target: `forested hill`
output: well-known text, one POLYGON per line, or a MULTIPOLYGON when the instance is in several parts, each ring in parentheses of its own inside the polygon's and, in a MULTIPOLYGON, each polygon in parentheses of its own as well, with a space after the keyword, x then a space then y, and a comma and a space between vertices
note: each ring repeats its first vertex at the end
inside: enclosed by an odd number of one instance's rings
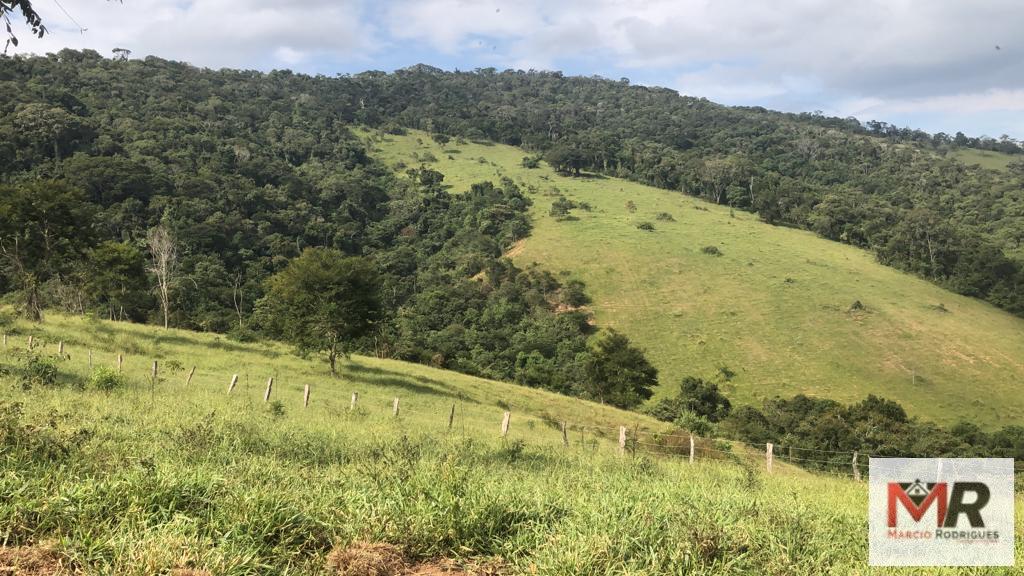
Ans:
POLYGON ((1024 164, 1020 146, 1012 141, 931 135, 877 123, 722 106, 665 89, 631 86, 626 81, 565 77, 557 73, 494 72, 448 73, 421 64, 392 74, 372 72, 338 78, 312 77, 284 72, 210 71, 148 57, 145 61, 108 61, 93 52, 64 51, 48 57, 0 59, 0 173, 8 182, 58 176, 89 189, 105 173, 118 173, 117 183, 100 186, 107 232, 124 238, 161 208, 199 209, 211 242, 238 239, 228 212, 196 208, 203 197, 243 205, 254 193, 277 205, 276 212, 255 212, 245 225, 262 229, 258 243, 277 255, 308 244, 332 244, 353 252, 366 250, 364 231, 385 195, 377 173, 348 134, 347 126, 355 123, 397 130, 409 126, 438 134, 515 144, 543 155, 553 165, 567 172, 599 171, 695 195, 760 214, 766 221, 811 229, 825 237, 872 249, 882 262, 921 275, 960 293, 986 299, 1016 314, 1024 315, 1024 164), (970 145, 999 151, 1016 159, 1005 171, 966 165, 949 152, 970 145))
POLYGON ((370 124, 410 126, 433 132, 498 141, 540 151, 555 166, 569 172, 596 171, 683 192, 758 213, 767 222, 810 229, 827 238, 874 250, 883 263, 918 274, 960 293, 983 298, 1019 315, 1024 313, 1024 150, 1012 139, 991 140, 926 133, 871 121, 862 127, 855 119, 829 118, 811 114, 784 114, 761 109, 726 107, 701 99, 680 96, 674 91, 594 78, 563 77, 560 73, 493 72, 449 73, 425 66, 418 66, 392 74, 364 73, 347 80, 361 89, 357 119, 370 124), (962 164, 952 152, 965 144, 1003 151, 1013 160, 1005 172, 962 164))

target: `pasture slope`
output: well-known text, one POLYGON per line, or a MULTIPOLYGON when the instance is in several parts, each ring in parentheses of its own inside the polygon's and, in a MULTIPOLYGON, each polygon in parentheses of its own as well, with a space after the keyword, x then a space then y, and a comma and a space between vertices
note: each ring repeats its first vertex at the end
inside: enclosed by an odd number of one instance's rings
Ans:
MULTIPOLYGON (((399 362, 353 357, 337 380, 329 378, 323 361, 294 357, 284 345, 235 343, 218 336, 50 315, 42 326, 7 322, 8 348, 0 352, 0 462, 0 573, 16 562, 41 568, 21 574, 58 574, 60 566, 86 573, 139 575, 368 574, 700 574, 866 574, 866 485, 843 478, 818 476, 780 465, 768 476, 759 455, 738 452, 695 462, 637 454, 616 455, 614 444, 593 434, 623 420, 652 431, 659 425, 636 415, 555 395, 399 362), (59 371, 55 382, 24 387, 28 335, 33 335, 34 357, 48 359, 59 371), (98 391, 89 380, 89 350, 95 370, 115 367, 117 353, 125 355, 122 387, 98 391), (559 430, 545 423, 557 414, 569 418, 578 427, 563 448, 559 430), (507 404, 514 414, 508 440, 498 439, 499 420, 507 404), (276 376, 269 403, 262 400, 267 375, 276 376), (447 431, 447 416, 453 402, 457 407, 455 426, 447 431), (240 374, 239 385, 229 396, 226 389, 232 373, 240 374), (312 385, 311 405, 302 408, 302 389, 312 385), (401 397, 399 417, 392 414, 394 396, 401 397), (350 410, 352 391, 360 392, 356 410, 350 410), (152 381, 152 360, 158 361, 158 380, 152 381), (62 340, 66 358, 53 358, 62 340)), ((930 574, 938 571, 870 571, 874 574, 930 574)))
POLYGON ((853 403, 872 393, 900 402, 910 414, 949 425, 962 419, 993 427, 1024 421, 1024 321, 980 301, 954 294, 919 278, 882 265, 869 252, 816 237, 813 233, 763 224, 757 216, 668 191, 614 178, 560 176, 543 163, 539 169, 525 169, 521 162, 526 153, 514 147, 484 143, 436 143, 425 133, 412 131, 403 136, 363 132, 374 154, 392 166, 419 166, 425 157, 457 192, 476 182, 508 177, 524 188, 532 188, 534 232, 510 253, 518 265, 536 263, 566 279, 584 280, 594 301, 591 307, 598 326, 617 328, 645 348, 661 375, 661 394, 673 393, 680 378, 690 375, 715 378, 735 401, 757 405, 766 398, 802 393, 853 403), (590 210, 573 209, 571 220, 559 221, 548 213, 557 195, 592 206, 590 210), (704 253, 707 246, 717 247, 721 255, 704 253), (654 226, 653 232, 637 228, 645 222, 654 226), (722 367, 736 374, 726 381, 722 367))

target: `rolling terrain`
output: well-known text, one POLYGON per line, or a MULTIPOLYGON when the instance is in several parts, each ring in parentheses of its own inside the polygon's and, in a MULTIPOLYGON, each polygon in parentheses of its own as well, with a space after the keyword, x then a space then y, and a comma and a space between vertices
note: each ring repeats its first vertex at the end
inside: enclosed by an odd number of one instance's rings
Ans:
POLYGON ((590 306, 598 326, 618 328, 648 350, 649 356, 661 373, 661 390, 669 394, 684 375, 715 377, 734 400, 755 404, 768 397, 801 393, 853 403, 872 393, 901 402, 910 414, 943 423, 967 420, 991 426, 1024 420, 1024 398, 1017 392, 1024 375, 1024 321, 977 300, 957 295, 913 276, 879 264, 869 252, 819 238, 808 232, 763 224, 756 216, 675 193, 613 178, 560 176, 544 164, 534 170, 521 167, 525 151, 510 146, 452 141, 442 146, 420 131, 401 136, 364 133, 377 156, 394 167, 427 165, 445 174, 445 182, 459 192, 475 182, 508 177, 532 192, 534 225, 532 235, 508 253, 518 265, 538 264, 568 279, 582 279, 594 301, 590 306), (571 210, 572 218, 560 221, 548 213, 559 195, 592 208, 571 210), (709 245, 718 248, 720 256, 703 252, 709 245), (653 225, 652 232, 637 228, 643 222, 653 225))
POLYGON ((724 574, 866 574, 866 486, 846 478, 815 475, 777 463, 773 474, 765 474, 763 456, 737 449, 689 464, 683 458, 659 458, 641 452, 618 455, 613 442, 593 433, 624 421, 651 431, 660 425, 638 415, 552 394, 399 362, 353 356, 336 381, 328 378, 323 360, 295 358, 284 345, 235 343, 220 336, 50 315, 43 325, 7 321, 8 346, 0 354, 0 458, 5 463, 0 478, 0 567, 29 558, 55 573, 175 574, 181 576, 276 574, 724 574), (42 359, 57 369, 56 380, 25 386, 27 357, 42 359), (111 390, 97 389, 93 376, 116 366, 116 354, 124 353, 123 382, 111 390), (556 413, 575 423, 568 448, 550 421, 556 413), (508 439, 500 440, 497 426, 506 405, 514 412, 508 439), (276 376, 269 403, 262 400, 267 374, 276 376), (383 572, 360 571, 353 558, 375 563, 383 572), (446 430, 451 403, 458 405, 453 430, 446 430), (231 395, 225 390, 232 372, 241 376, 231 395), (302 408, 302 389, 312 386, 309 408, 302 408), (26 356, 27 336, 33 336, 34 355, 26 356), (392 399, 401 398, 399 417, 393 415, 392 399), (352 391, 360 392, 356 409, 350 410, 352 391), (152 379, 151 360, 158 360, 158 377, 152 379), (64 342, 64 358, 55 358, 59 343, 64 342))

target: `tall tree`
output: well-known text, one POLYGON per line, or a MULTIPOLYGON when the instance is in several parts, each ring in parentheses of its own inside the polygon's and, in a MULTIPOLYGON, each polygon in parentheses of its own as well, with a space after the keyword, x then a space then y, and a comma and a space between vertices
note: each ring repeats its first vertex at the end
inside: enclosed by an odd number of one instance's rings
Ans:
POLYGON ((146 288, 146 268, 144 255, 132 245, 116 242, 106 241, 87 252, 85 268, 85 291, 95 310, 100 311, 110 320, 121 319, 141 319, 145 317, 143 312, 149 300, 146 288))
POLYGON ((3 259, 3 272, 21 294, 24 314, 32 321, 41 321, 43 316, 42 285, 49 280, 58 279, 80 258, 89 244, 91 236, 92 206, 85 202, 82 192, 62 182, 42 181, 28 185, 0 187, 0 255, 3 259))
POLYGON ((589 354, 584 361, 584 392, 594 400, 627 409, 636 407, 653 395, 653 390, 658 384, 657 371, 646 358, 643 350, 632 345, 626 336, 610 328, 606 333, 599 337, 589 354))
POLYGON ((336 362, 339 354, 347 354, 349 345, 355 340, 367 334, 373 325, 381 317, 380 282, 377 270, 371 261, 358 257, 346 257, 338 250, 327 248, 307 248, 300 256, 292 260, 284 270, 270 278, 266 295, 259 304, 260 316, 264 325, 294 344, 304 353, 325 352, 328 356, 332 376, 336 374, 336 362))
POLYGON ((154 276, 157 283, 156 290, 160 303, 165 329, 169 327, 170 292, 176 280, 178 257, 176 241, 171 233, 165 225, 161 224, 147 232, 147 244, 151 257, 150 271, 154 276))

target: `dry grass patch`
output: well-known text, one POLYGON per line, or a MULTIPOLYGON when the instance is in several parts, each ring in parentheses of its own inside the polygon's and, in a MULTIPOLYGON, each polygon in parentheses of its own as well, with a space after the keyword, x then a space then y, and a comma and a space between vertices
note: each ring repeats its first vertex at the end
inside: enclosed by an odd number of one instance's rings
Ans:
POLYGON ((499 563, 472 563, 463 565, 448 559, 440 559, 419 563, 411 563, 400 547, 385 543, 356 542, 344 548, 337 548, 330 553, 327 559, 328 574, 340 576, 498 576, 501 572, 499 563))
POLYGON ((74 573, 67 559, 53 550, 38 546, 24 547, 0 547, 0 576, 50 576, 70 574, 74 573))

